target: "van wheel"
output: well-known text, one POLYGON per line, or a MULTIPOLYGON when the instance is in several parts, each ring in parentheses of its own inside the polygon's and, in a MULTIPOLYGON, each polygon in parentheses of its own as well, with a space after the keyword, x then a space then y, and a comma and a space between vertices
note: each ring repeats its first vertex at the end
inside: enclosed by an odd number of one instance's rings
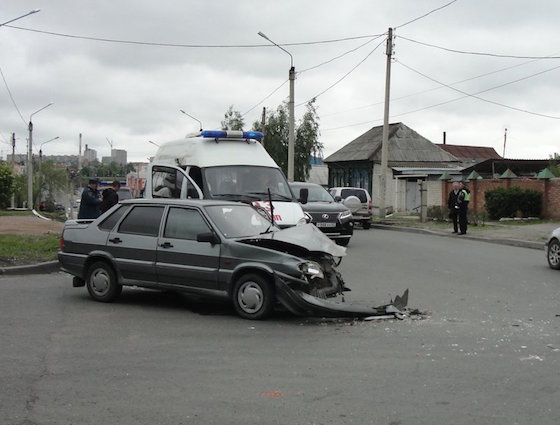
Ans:
POLYGON ((234 307, 239 316, 246 319, 257 320, 261 320, 267 318, 272 313, 274 305, 274 292, 269 281, 257 274, 247 274, 240 277, 236 282, 233 289, 233 294, 232 298, 234 307))
POLYGON ((362 223, 363 229, 370 229, 371 225, 371 222, 369 221, 363 221, 362 223))
POLYGON ((114 270, 106 261, 99 261, 94 263, 89 267, 86 280, 86 286, 91 297, 95 300, 101 302, 111 302, 117 298, 122 292, 122 285, 118 284, 114 270))

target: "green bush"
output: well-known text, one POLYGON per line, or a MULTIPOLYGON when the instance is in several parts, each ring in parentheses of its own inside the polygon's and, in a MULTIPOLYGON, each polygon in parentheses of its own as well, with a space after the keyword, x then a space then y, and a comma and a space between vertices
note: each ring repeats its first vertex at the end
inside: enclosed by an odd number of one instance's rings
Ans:
POLYGON ((510 218, 518 216, 520 213, 522 217, 540 217, 542 208, 542 194, 538 191, 527 189, 522 189, 517 187, 507 189, 503 188, 498 188, 491 190, 485 192, 485 197, 486 209, 490 218, 494 220, 502 218, 510 218))

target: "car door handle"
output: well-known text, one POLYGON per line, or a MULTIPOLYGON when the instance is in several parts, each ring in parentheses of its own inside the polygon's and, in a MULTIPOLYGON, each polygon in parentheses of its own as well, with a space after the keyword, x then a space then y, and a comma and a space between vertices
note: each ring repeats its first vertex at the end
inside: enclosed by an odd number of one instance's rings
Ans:
POLYGON ((159 245, 163 248, 171 248, 174 246, 169 242, 165 242, 159 245))
POLYGON ((116 237, 117 238, 109 239, 109 243, 110 242, 117 244, 122 243, 122 240, 120 238, 116 237))

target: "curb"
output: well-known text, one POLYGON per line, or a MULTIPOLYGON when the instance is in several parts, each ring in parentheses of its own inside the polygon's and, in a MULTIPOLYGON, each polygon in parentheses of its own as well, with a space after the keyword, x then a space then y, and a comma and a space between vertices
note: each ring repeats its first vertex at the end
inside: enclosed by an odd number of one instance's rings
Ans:
POLYGON ((56 272, 60 270, 60 264, 57 259, 52 261, 34 264, 18 266, 0 267, 0 276, 11 275, 21 275, 43 273, 51 273, 56 272))
MULTIPOLYGON (((481 241, 489 243, 534 249, 540 250, 544 250, 545 243, 543 242, 520 240, 504 238, 475 236, 469 234, 460 236, 460 238, 481 241)), ((373 224, 370 227, 385 230, 390 230, 403 232, 427 234, 443 237, 455 238, 459 237, 457 235, 419 228, 395 226, 391 225, 373 224)))

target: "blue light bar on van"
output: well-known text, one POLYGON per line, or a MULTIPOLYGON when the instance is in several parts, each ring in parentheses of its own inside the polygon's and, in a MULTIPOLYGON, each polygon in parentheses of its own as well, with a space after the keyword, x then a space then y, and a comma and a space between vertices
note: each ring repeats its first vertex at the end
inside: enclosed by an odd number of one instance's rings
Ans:
POLYGON ((225 138, 252 139, 261 140, 264 136, 262 132, 253 131, 225 130, 204 130, 201 132, 201 136, 207 138, 221 139, 225 138))

